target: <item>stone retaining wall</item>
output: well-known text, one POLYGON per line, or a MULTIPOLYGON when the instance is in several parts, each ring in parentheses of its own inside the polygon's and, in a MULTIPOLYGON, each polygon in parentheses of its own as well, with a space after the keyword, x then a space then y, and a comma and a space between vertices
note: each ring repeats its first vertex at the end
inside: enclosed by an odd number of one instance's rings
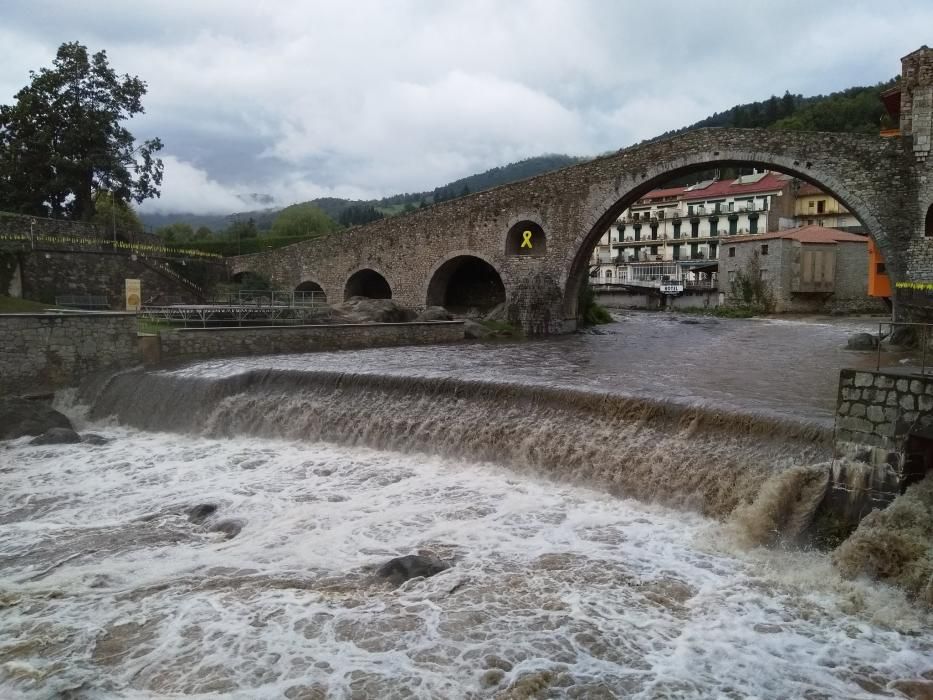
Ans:
POLYGON ((138 362, 137 321, 134 314, 122 313, 101 313, 97 314, 0 314, 0 393, 37 393, 76 383, 85 376, 99 369, 130 366, 138 362))
POLYGON ((873 371, 846 369, 841 371, 836 415, 835 456, 872 466, 871 475, 864 489, 877 506, 886 504, 901 491, 904 482, 908 436, 933 428, 933 376, 912 375, 894 370, 873 371))
POLYGON ((239 327, 200 329, 187 329, 160 332, 161 361, 187 360, 214 357, 309 352, 326 350, 355 349, 384 346, 432 344, 457 341, 464 339, 464 323, 460 321, 443 322, 421 322, 386 324, 373 323, 367 324, 239 327))

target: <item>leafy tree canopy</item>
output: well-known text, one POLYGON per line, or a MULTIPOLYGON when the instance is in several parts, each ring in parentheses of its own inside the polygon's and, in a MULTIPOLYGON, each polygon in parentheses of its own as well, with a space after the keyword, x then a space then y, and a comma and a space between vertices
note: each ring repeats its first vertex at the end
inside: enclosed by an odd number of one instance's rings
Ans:
POLYGON ((109 231, 118 234, 122 232, 139 233, 144 232, 144 227, 134 208, 128 203, 122 202, 108 192, 97 192, 94 199, 95 212, 90 221, 109 231))
POLYGON ((33 215, 91 220, 95 215, 96 193, 110 191, 119 205, 159 196, 163 170, 162 161, 153 156, 163 147, 158 137, 137 145, 133 136, 121 123, 144 111, 141 100, 146 93, 146 84, 137 77, 119 76, 109 65, 106 52, 100 51, 90 57, 86 47, 75 41, 60 45, 52 67, 30 72, 30 83, 16 94, 14 104, 0 106, 0 208, 33 215))
POLYGON ((303 236, 312 237, 325 234, 336 230, 339 226, 319 207, 306 203, 288 206, 280 212, 273 221, 270 234, 275 237, 291 237, 303 236))

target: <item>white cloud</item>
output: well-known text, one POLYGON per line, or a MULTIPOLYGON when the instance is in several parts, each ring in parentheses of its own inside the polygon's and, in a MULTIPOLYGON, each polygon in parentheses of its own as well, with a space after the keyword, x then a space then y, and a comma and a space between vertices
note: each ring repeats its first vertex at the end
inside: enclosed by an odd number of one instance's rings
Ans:
POLYGON ((138 137, 162 136, 168 154, 162 200, 147 205, 147 209, 188 206, 194 211, 223 210, 242 192, 270 193, 283 200, 340 192, 368 195, 427 189, 479 170, 548 151, 587 155, 613 150, 744 102, 790 91, 809 94, 876 82, 898 73, 900 57, 929 39, 933 5, 924 0, 881 6, 874 3, 829 2, 813 16, 811 3, 797 0, 771 5, 740 0, 658 6, 645 3, 586 0, 476 0, 467 4, 426 0, 357 0, 353 3, 226 0, 141 0, 130 5, 114 0, 88 0, 79 6, 43 0, 6 0, 0 38, 0 103, 28 81, 28 70, 49 65, 59 42, 78 39, 92 50, 106 48, 115 70, 139 75, 149 83, 145 114, 129 125, 138 137))

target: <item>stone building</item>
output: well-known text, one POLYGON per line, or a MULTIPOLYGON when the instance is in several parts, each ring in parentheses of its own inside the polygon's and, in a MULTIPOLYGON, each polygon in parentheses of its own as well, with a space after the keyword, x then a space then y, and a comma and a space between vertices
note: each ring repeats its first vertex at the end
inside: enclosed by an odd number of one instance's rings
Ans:
POLYGON ((866 236, 813 225, 754 236, 738 236, 725 242, 719 259, 720 303, 733 303, 731 287, 739 274, 756 274, 766 283, 773 297, 775 312, 822 313, 835 311, 854 312, 886 311, 883 301, 868 296, 867 280, 868 258, 868 240, 866 236))

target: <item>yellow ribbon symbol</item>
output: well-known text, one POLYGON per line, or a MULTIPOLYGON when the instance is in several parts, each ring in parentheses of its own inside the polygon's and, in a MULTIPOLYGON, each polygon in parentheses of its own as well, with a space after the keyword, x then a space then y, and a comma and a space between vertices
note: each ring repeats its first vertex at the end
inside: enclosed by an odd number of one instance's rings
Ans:
POLYGON ((528 230, 525 230, 522 235, 523 235, 523 240, 521 244, 520 248, 527 248, 531 249, 533 248, 531 240, 532 236, 532 231, 528 230))

